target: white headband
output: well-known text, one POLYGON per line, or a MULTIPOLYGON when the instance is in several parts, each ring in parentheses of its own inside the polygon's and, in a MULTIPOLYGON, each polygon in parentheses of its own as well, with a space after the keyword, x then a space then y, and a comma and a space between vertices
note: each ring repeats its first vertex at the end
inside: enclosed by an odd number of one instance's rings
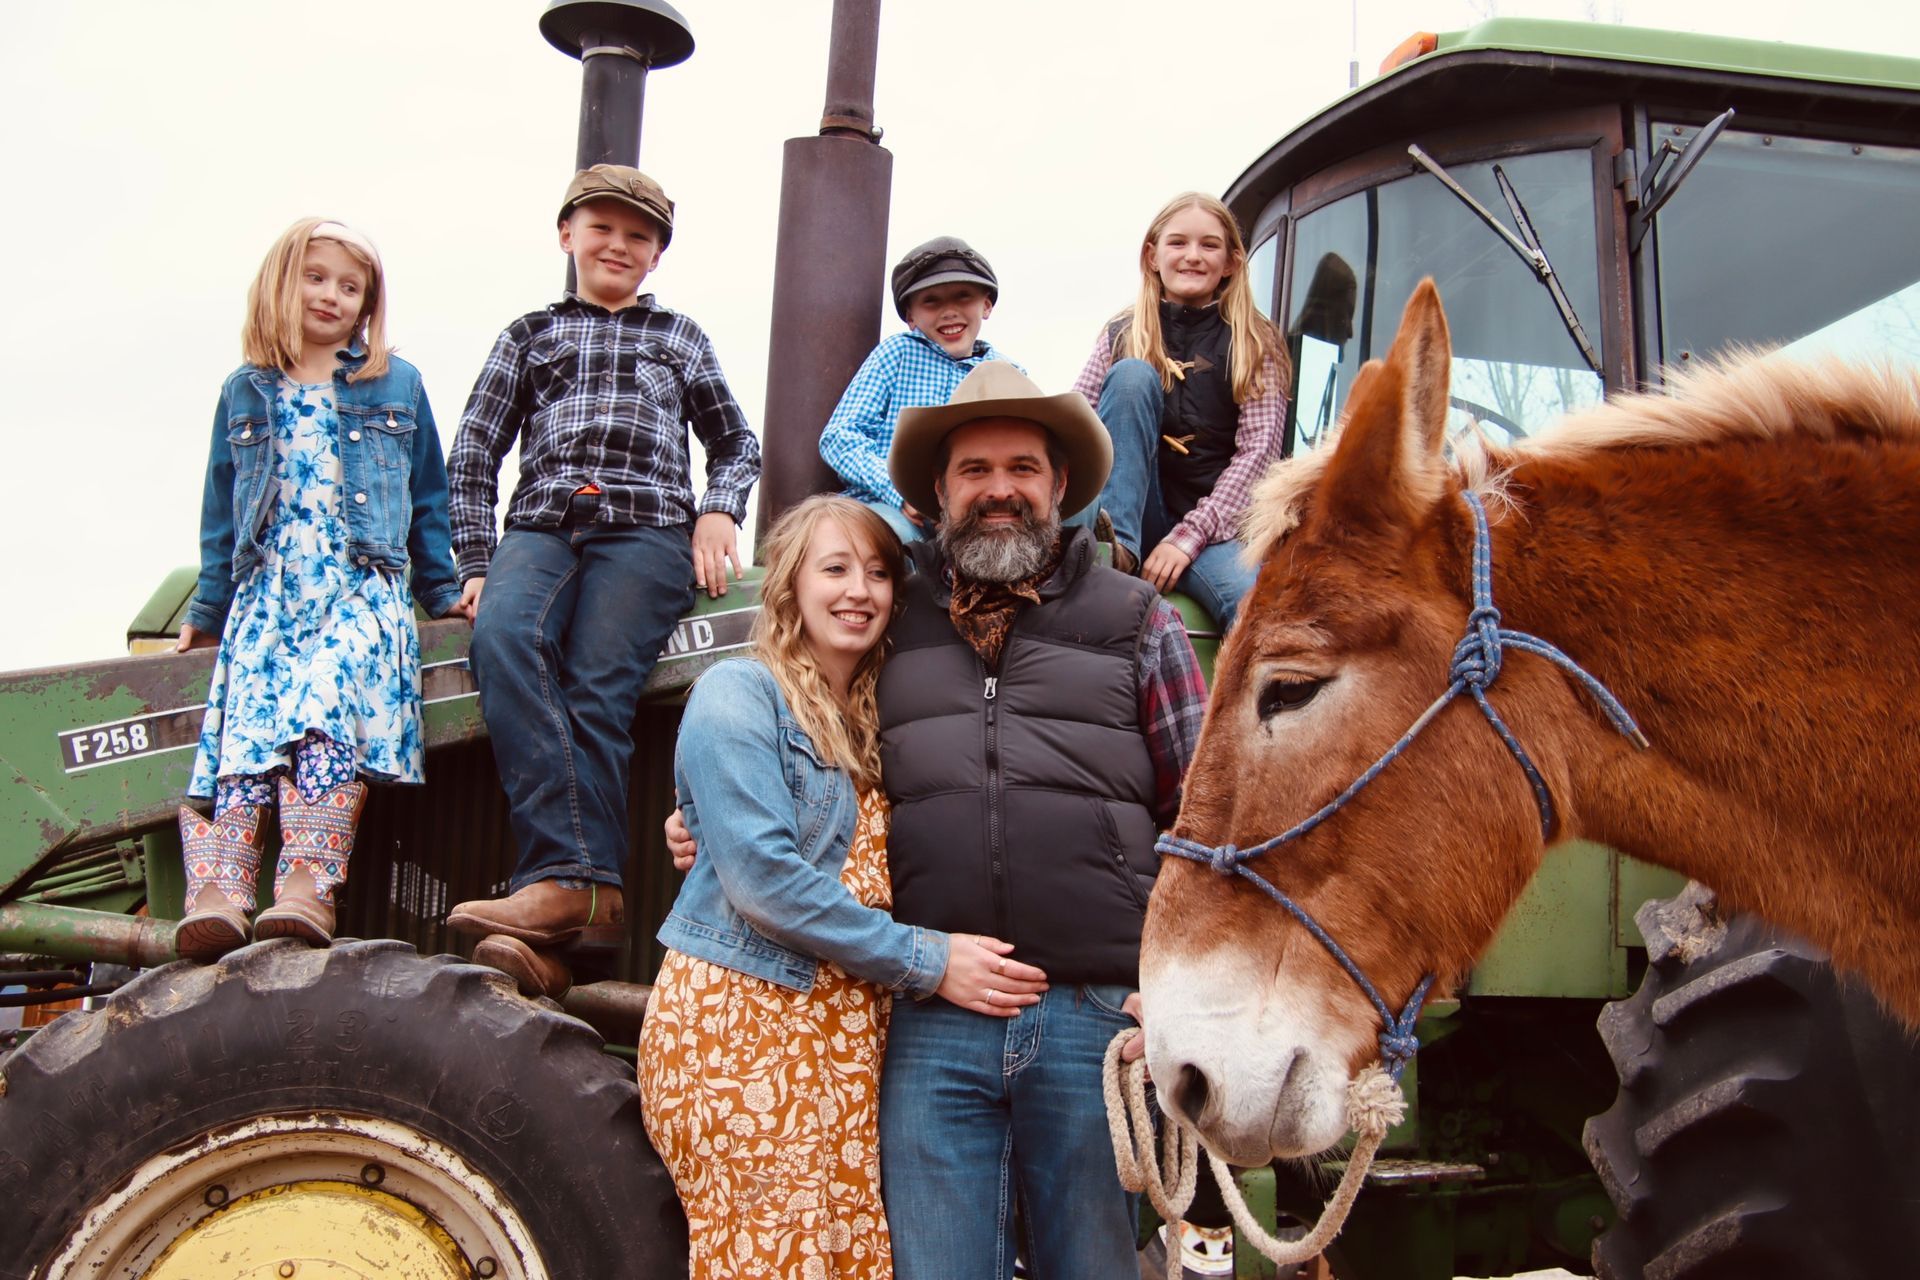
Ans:
POLYGON ((373 263, 377 270, 380 266, 380 256, 372 242, 361 233, 338 222, 328 221, 316 225, 310 233, 309 239, 330 239, 355 248, 373 263))

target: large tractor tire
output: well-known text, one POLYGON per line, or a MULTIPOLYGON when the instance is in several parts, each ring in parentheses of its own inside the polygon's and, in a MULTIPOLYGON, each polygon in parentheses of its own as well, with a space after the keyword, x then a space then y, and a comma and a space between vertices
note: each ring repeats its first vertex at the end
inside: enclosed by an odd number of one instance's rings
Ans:
POLYGON ((602 1052, 598 1034, 552 1007, 521 999, 503 975, 444 956, 421 957, 403 942, 343 941, 324 951, 282 941, 248 947, 211 966, 176 964, 141 975, 97 1011, 67 1014, 6 1059, 0 1087, 0 1278, 44 1280, 383 1274, 514 1280, 684 1277, 687 1232, 668 1176, 645 1135, 632 1071, 602 1052))
POLYGON ((1710 893, 1695 884, 1676 899, 1647 903, 1636 918, 1648 945, 1650 968, 1636 995, 1605 1007, 1598 1026, 1621 1079, 1615 1104, 1586 1124, 1583 1143, 1618 1213, 1618 1222, 1595 1241, 1592 1262, 1601 1280, 1807 1280, 1911 1274, 1920 1252, 1920 1129, 1920 1050, 1861 983, 1836 976, 1824 952, 1751 916, 1720 920, 1710 893))

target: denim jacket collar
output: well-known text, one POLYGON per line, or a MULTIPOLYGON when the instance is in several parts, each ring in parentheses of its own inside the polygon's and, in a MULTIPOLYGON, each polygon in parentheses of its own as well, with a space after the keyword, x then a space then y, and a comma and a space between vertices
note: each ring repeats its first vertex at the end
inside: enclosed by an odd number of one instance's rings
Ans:
MULTIPOLYGON (((365 364, 368 354, 363 344, 356 337, 346 346, 336 351, 337 364, 332 376, 339 378, 365 364)), ((253 384, 271 398, 275 383, 285 374, 283 370, 267 366, 249 365, 248 375, 253 384)))

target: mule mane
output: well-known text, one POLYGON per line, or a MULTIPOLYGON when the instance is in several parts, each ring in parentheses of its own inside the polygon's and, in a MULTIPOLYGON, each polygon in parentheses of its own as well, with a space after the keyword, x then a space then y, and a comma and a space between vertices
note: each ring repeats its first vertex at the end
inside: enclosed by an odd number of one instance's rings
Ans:
MULTIPOLYGON (((1858 365, 1832 357, 1810 362, 1775 357, 1769 350, 1745 350, 1683 371, 1667 370, 1667 391, 1628 394, 1565 418, 1540 434, 1501 448, 1476 433, 1454 441, 1451 461, 1442 473, 1428 477, 1432 493, 1415 496, 1436 500, 1445 492, 1469 489, 1496 504, 1502 499, 1504 479, 1517 467, 1533 460, 1570 460, 1608 450, 1673 448, 1799 436, 1825 441, 1847 438, 1920 441, 1920 370, 1885 358, 1858 365)), ((1335 450, 1329 441, 1311 453, 1276 463, 1255 488, 1243 529, 1249 559, 1260 562, 1299 523, 1307 496, 1316 488, 1335 450)))

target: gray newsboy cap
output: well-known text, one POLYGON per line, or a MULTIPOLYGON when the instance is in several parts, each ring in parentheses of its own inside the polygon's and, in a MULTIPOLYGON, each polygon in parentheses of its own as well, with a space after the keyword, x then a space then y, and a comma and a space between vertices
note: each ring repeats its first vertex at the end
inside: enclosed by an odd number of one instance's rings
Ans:
POLYGON ((907 317, 907 301, 913 293, 941 284, 967 282, 982 285, 992 303, 998 300, 998 280, 986 259, 958 237, 943 236, 934 238, 912 249, 894 267, 891 274, 891 289, 896 311, 904 321, 907 317))

